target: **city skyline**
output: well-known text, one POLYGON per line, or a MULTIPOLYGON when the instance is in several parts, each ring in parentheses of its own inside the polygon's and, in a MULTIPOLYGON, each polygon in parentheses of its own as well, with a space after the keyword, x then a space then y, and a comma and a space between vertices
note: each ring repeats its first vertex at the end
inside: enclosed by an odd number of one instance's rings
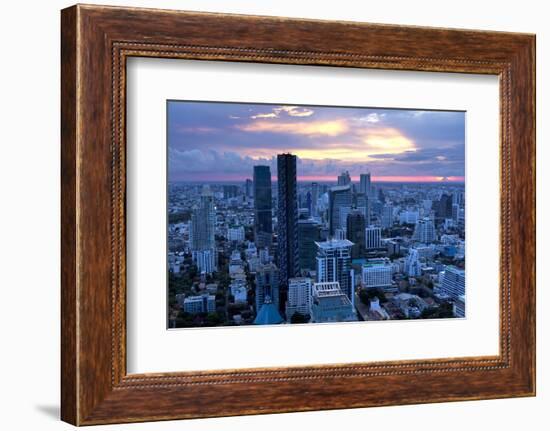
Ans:
MULTIPOLYGON (((463 126, 464 114, 439 112, 426 126, 434 125, 431 142, 425 135, 421 145, 405 135, 413 122, 433 114, 420 111, 371 112, 359 109, 271 105, 249 105, 247 118, 216 138, 225 127, 211 115, 221 104, 205 103, 199 112, 192 111, 201 127, 185 131, 187 150, 168 141, 168 295, 167 324, 169 328, 316 323, 465 317, 465 189, 462 176, 435 177, 426 173, 464 172, 464 141, 456 127, 463 126), (381 181, 376 173, 401 173, 383 177, 387 181, 381 181), (210 140, 202 142, 196 136, 208 135, 210 140), (205 126, 214 123, 215 131, 205 126), (230 146, 232 151, 219 152, 230 146)), ((171 131, 177 121, 169 114, 167 127, 171 131)), ((235 104, 223 104, 222 115, 228 115, 227 107, 235 108, 235 104)))
POLYGON ((373 181, 384 182, 464 182, 464 169, 465 113, 456 111, 440 111, 363 108, 206 102, 168 101, 168 157, 170 181, 206 182, 240 182, 249 177, 254 165, 266 165, 271 167, 273 181, 277 181, 277 154, 291 153, 297 156, 297 181, 329 181, 342 172, 348 171, 352 181, 358 181, 360 173, 371 172, 373 181))

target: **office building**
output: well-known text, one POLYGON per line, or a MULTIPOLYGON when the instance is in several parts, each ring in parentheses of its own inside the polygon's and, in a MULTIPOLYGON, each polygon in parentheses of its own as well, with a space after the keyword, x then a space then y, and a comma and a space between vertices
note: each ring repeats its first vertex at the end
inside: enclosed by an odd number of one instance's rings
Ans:
POLYGON ((465 195, 464 191, 456 191, 452 193, 452 202, 453 204, 457 204, 460 206, 464 206, 465 202, 465 195))
POLYGON ((452 195, 443 193, 440 198, 440 199, 436 204, 436 218, 443 220, 443 219, 452 217, 452 207, 453 199, 452 195))
POLYGON ((189 296, 184 299, 183 304, 183 311, 187 313, 195 314, 200 313, 212 313, 216 312, 216 307, 215 296, 206 294, 205 295, 189 296))
POLYGON ((288 284, 288 297, 285 310, 287 319, 287 321, 290 321, 295 312, 305 315, 310 315, 311 300, 312 278, 301 277, 299 278, 290 278, 288 284))
POLYGON ((269 166, 254 166, 253 178, 254 188, 254 228, 255 242, 258 248, 269 247, 272 241, 272 201, 271 174, 269 166))
POLYGON ((234 198, 238 196, 239 188, 237 185, 224 185, 223 188, 223 196, 225 200, 229 199, 234 198))
POLYGON ((425 217, 417 221, 415 228, 413 236, 413 240, 423 243, 430 243, 436 240, 436 234, 434 224, 432 220, 427 217, 425 217))
POLYGON ((356 259, 361 258, 364 254, 366 245, 365 240, 365 216, 359 209, 354 209, 347 215, 347 221, 346 238, 352 242, 353 244, 351 252, 352 259, 356 259))
POLYGON ((459 300, 459 297, 465 295, 465 271, 454 266, 447 266, 444 271, 443 278, 441 285, 441 292, 447 295, 455 301, 459 300))
POLYGON ((387 205, 387 204, 382 207, 381 218, 381 224, 382 228, 389 228, 393 226, 393 206, 391 205, 387 205))
POLYGON ((299 267, 302 271, 307 269, 312 270, 316 269, 316 261, 317 249, 316 242, 320 240, 321 230, 321 225, 313 219, 306 220, 298 220, 298 240, 299 262, 299 267))
POLYGON ((359 192, 367 196, 368 197, 372 196, 371 181, 371 175, 370 173, 366 173, 364 174, 360 174, 360 177, 359 192))
POLYGON ((339 229, 346 233, 347 229, 347 219, 352 210, 352 206, 344 206, 339 208, 339 214, 340 226, 336 227, 335 231, 336 230, 339 229))
POLYGON ((279 278, 279 283, 285 292, 289 278, 299 276, 298 229, 297 185, 296 176, 296 156, 291 154, 278 154, 277 159, 278 180, 277 235, 279 278))
POLYGON ((215 246, 215 230, 216 214, 212 192, 208 186, 203 186, 199 204, 193 208, 191 217, 190 232, 190 246, 192 250, 202 250, 213 249, 215 246))
POLYGON ((356 209, 362 212, 365 218, 365 222, 367 226, 370 225, 371 219, 371 209, 370 200, 367 194, 361 193, 356 193, 354 202, 356 209))
POLYGON ((382 258, 380 259, 368 259, 366 263, 362 267, 362 284, 364 288, 383 287, 390 287, 392 284, 392 264, 388 258, 382 258))
POLYGON ((336 229, 341 229, 343 224, 345 224, 345 219, 341 221, 341 214, 345 214, 346 210, 349 211, 352 205, 352 194, 350 185, 333 187, 329 191, 329 232, 332 237, 336 229), (341 208, 344 208, 344 212, 341 212, 341 208))
POLYGON ((341 289, 338 282, 321 282, 314 283, 312 288, 311 321, 317 323, 342 322, 357 321, 357 316, 354 307, 346 294, 341 289))
POLYGON ((217 254, 215 249, 210 249, 206 250, 202 250, 192 251, 193 260, 197 267, 200 273, 211 274, 217 270, 217 263, 216 254, 217 254))
POLYGON ((421 275, 421 268, 420 257, 417 249, 412 248, 409 249, 409 253, 406 258, 405 263, 405 267, 404 269, 406 274, 410 277, 417 277, 421 275))
POLYGON ((190 229, 189 233, 190 243, 193 259, 199 269, 200 272, 212 273, 216 270, 217 258, 216 260, 215 238, 216 212, 212 192, 208 186, 204 186, 201 193, 199 205, 193 208, 191 218, 190 229))
POLYGON ((459 220, 460 212, 460 208, 459 204, 453 203, 452 206, 452 218, 455 223, 458 224, 459 220))
POLYGON ((381 248, 381 228, 373 226, 370 226, 365 229, 365 246, 366 250, 375 250, 381 248))
POLYGON ((350 240, 331 240, 323 242, 316 242, 318 248, 317 255, 317 282, 338 282, 341 289, 348 297, 352 301, 354 301, 354 273, 351 267, 351 251, 353 244, 350 240))

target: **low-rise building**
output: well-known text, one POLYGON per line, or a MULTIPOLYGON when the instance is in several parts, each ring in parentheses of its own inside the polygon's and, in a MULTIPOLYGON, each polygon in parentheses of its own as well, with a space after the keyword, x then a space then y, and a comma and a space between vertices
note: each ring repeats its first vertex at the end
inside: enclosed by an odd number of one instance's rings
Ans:
POLYGON ((364 288, 381 287, 389 287, 392 283, 392 274, 393 266, 388 258, 381 258, 379 259, 369 259, 362 267, 362 283, 364 288))
POLYGON ((287 321, 291 321, 292 315, 297 312, 303 315, 310 315, 311 301, 312 278, 300 277, 298 278, 290 278, 288 284, 288 296, 285 313, 286 311, 287 321))
POLYGON ((205 295, 189 296, 185 298, 183 304, 183 308, 185 312, 193 314, 202 313, 214 313, 216 310, 216 305, 215 296, 206 294, 205 295))
POLYGON ((343 293, 338 282, 321 282, 319 283, 314 283, 312 289, 311 321, 316 323, 343 322, 356 321, 357 317, 356 312, 351 302, 345 293, 343 293))

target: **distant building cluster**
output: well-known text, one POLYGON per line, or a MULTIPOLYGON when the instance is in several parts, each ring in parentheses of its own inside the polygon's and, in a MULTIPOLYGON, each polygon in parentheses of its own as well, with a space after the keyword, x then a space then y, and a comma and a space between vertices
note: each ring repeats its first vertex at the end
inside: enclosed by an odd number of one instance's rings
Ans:
POLYGON ((279 154, 276 158, 276 180, 272 178, 272 166, 255 165, 249 178, 239 183, 212 182, 207 184, 175 182, 169 184, 168 232, 169 320, 170 327, 215 326, 224 325, 318 323, 376 320, 465 317, 465 208, 464 185, 451 183, 377 183, 368 171, 353 179, 348 171, 337 175, 332 183, 298 181, 297 158, 294 154, 279 154))

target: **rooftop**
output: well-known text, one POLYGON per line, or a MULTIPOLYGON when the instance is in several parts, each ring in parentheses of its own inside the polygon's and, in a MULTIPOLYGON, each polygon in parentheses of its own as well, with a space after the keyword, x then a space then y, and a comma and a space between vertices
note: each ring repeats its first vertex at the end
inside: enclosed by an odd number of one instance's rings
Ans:
POLYGON ((334 192, 343 191, 351 190, 351 186, 350 185, 346 185, 344 186, 334 186, 330 188, 330 191, 334 192))
POLYGON ((387 258, 380 258, 376 259, 368 259, 363 265, 363 267, 370 268, 368 267, 386 266, 390 265, 391 261, 387 258))
POLYGON ((280 324, 284 321, 278 311, 276 306, 270 301, 264 303, 261 307, 254 321, 254 324, 257 325, 280 324))
POLYGON ((350 241, 346 239, 340 240, 330 239, 332 240, 321 242, 315 242, 316 245, 321 249, 343 248, 348 247, 352 247, 354 244, 350 241))
POLYGON ((321 282, 313 284, 313 288, 312 295, 315 296, 320 297, 335 296, 339 296, 344 294, 341 289, 339 282, 321 282))
POLYGON ((453 272, 454 273, 458 275, 463 276, 465 275, 465 270, 464 270, 452 265, 449 265, 445 267, 445 271, 453 272))

